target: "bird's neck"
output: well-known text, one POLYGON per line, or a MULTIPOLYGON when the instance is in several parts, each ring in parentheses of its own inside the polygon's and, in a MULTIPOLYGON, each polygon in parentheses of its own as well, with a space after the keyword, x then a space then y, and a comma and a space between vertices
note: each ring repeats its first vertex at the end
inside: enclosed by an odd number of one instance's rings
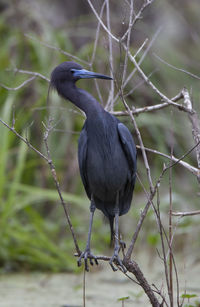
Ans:
POLYGON ((98 114, 98 113, 103 111, 104 110, 102 106, 98 103, 96 99, 86 91, 83 90, 76 87, 77 86, 73 83, 66 86, 66 84, 58 89, 60 95, 69 100, 75 105, 83 111, 84 111, 87 117, 91 116, 92 115, 98 114))

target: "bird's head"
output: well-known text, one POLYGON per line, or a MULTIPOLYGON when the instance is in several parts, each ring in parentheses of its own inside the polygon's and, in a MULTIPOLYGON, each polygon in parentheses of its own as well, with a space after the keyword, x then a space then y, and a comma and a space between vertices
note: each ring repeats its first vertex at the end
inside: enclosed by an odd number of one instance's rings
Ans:
POLYGON ((50 83, 52 87, 57 88, 58 88, 61 83, 69 82, 73 82, 74 83, 80 79, 84 79, 95 78, 112 80, 112 78, 108 76, 101 74, 100 74, 83 69, 82 66, 74 62, 63 62, 55 68, 52 72, 51 77, 51 81, 50 83))

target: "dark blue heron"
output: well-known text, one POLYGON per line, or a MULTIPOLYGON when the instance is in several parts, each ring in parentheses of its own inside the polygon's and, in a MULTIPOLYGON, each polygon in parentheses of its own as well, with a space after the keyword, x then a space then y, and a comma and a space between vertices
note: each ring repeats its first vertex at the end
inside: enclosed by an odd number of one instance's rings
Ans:
POLYGON ((97 208, 101 210, 105 216, 109 219, 111 231, 111 238, 115 238, 115 243, 114 252, 109 262, 113 270, 116 270, 113 263, 120 265, 124 270, 123 265, 119 255, 120 246, 119 237, 119 216, 127 213, 130 207, 135 183, 136 173, 136 148, 132 136, 127 127, 123 124, 115 117, 103 109, 103 108, 92 95, 81 89, 76 87, 76 81, 85 78, 95 78, 111 80, 113 78, 83 69, 79 64, 72 62, 64 62, 55 68, 51 75, 51 86, 57 90, 58 94, 70 101, 86 113, 86 120, 80 135, 78 146, 78 156, 80 172, 84 187, 88 197, 91 201, 90 210, 91 213, 89 227, 88 238, 85 250, 80 256, 78 260, 78 266, 82 265, 80 260, 84 259, 85 263, 85 268, 88 272, 88 258, 93 265, 92 258, 98 264, 96 257, 91 253, 90 246, 90 242, 94 211, 97 208), (115 218, 115 233, 113 226, 115 218))

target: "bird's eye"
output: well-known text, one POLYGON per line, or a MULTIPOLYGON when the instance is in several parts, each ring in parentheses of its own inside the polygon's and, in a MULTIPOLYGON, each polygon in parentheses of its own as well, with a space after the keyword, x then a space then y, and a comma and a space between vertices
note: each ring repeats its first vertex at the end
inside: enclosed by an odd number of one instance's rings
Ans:
POLYGON ((70 70, 70 71, 72 75, 74 74, 75 70, 73 69, 70 70))

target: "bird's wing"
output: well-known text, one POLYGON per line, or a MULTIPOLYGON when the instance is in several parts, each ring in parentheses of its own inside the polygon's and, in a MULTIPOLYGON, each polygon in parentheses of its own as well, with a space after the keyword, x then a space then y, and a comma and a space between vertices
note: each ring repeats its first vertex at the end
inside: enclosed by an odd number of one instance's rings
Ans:
POLYGON ((87 133, 84 127, 83 128, 80 135, 78 145, 78 155, 79 167, 82 180, 84 187, 89 198, 91 198, 91 194, 87 178, 87 169, 86 165, 87 157, 87 133))
POLYGON ((119 134, 123 149, 127 158, 128 163, 131 171, 132 175, 135 176, 136 170, 136 160, 137 158, 136 147, 135 145, 131 134, 127 127, 123 124, 122 123, 118 123, 118 130, 119 134))

